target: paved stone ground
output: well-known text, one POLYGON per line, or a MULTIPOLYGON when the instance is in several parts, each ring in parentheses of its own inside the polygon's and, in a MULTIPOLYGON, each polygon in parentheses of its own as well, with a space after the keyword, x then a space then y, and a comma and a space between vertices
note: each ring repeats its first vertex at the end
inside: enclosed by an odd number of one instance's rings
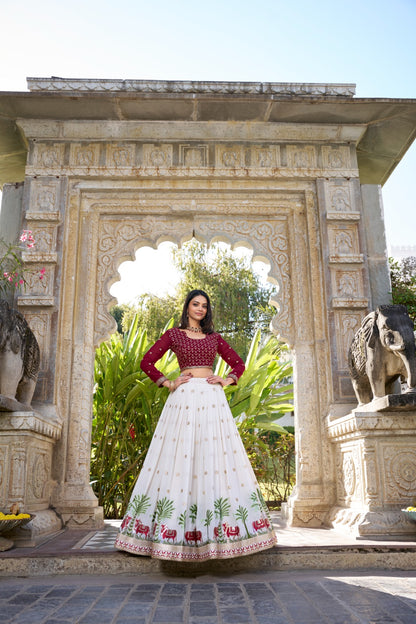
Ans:
POLYGON ((161 575, 147 576, 66 576, 0 579, 0 622, 4 624, 231 624, 416 624, 416 572, 360 570, 309 571, 247 573, 226 577, 172 578, 161 575))

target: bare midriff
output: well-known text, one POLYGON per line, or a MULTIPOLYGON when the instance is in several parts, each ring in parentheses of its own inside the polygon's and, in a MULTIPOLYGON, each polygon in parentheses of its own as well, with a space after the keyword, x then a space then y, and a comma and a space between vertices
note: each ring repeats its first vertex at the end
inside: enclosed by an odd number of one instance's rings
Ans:
POLYGON ((189 374, 193 377, 198 378, 203 378, 211 376, 213 373, 212 369, 209 367, 196 367, 194 368, 186 368, 181 371, 181 375, 184 375, 189 374))

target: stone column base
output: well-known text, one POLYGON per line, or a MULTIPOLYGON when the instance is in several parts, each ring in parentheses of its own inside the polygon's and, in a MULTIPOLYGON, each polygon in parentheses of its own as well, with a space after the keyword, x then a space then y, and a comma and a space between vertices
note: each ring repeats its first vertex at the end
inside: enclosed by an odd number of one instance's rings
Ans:
POLYGON ((336 503, 329 515, 329 521, 334 528, 341 529, 360 537, 372 537, 390 539, 394 536, 416 536, 416 524, 412 523, 401 510, 410 505, 414 505, 416 500, 416 411, 414 407, 414 395, 392 395, 355 409, 345 416, 338 418, 329 417, 327 425, 329 438, 334 445, 337 481, 336 486, 336 503))
POLYGON ((314 486, 312 485, 296 485, 294 490, 288 500, 284 510, 285 518, 290 526, 317 528, 327 526, 327 519, 329 508, 328 504, 324 499, 321 485, 314 486))
POLYGON ((56 487, 54 494, 52 498, 54 506, 65 525, 70 528, 91 529, 101 529, 104 525, 104 519, 103 508, 98 505, 97 498, 89 485, 71 485, 67 483, 56 487))
POLYGON ((339 507, 332 509, 329 520, 333 528, 351 533, 358 538, 369 539, 374 538, 388 540, 400 538, 406 539, 413 538, 416 540, 416 523, 409 521, 405 515, 401 510, 389 511, 373 511, 361 512, 358 510, 339 507))

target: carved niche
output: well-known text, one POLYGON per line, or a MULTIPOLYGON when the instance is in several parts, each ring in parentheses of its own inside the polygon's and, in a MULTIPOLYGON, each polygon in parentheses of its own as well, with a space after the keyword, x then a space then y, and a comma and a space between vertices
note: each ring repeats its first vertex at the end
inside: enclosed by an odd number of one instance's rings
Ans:
POLYGON ((209 241, 219 232, 223 232, 231 243, 245 239, 253 243, 256 253, 260 253, 271 261, 270 275, 279 283, 278 301, 279 305, 276 321, 282 336, 287 339, 293 334, 288 225, 286 219, 264 222, 257 220, 244 220, 205 217, 200 221, 188 217, 178 218, 173 221, 165 216, 147 216, 124 218, 121 223, 119 219, 104 217, 100 220, 98 230, 97 272, 96 285, 96 305, 94 343, 97 344, 114 330, 114 321, 108 312, 112 299, 109 288, 116 275, 121 261, 128 259, 134 260, 134 253, 139 246, 145 244, 156 246, 158 240, 165 238, 178 242, 192 237, 193 232, 209 241))

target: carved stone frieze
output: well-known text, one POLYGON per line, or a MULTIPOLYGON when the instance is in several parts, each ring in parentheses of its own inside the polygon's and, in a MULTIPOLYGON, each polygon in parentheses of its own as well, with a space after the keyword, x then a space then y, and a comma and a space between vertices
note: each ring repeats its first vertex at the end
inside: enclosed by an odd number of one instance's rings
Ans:
POLYGON ((257 168, 273 168, 280 167, 281 163, 280 158, 280 145, 275 145, 273 146, 253 146, 251 149, 251 155, 250 166, 257 168))
POLYGON ((182 144, 184 145, 179 145, 179 165, 185 167, 190 167, 195 168, 208 166, 209 160, 208 145, 182 144))
POLYGON ((96 167, 99 165, 100 147, 99 143, 72 143, 70 146, 70 165, 77 167, 96 167))
POLYGON ((65 143, 36 143, 34 147, 34 161, 36 166, 46 170, 53 170, 61 167, 64 163, 64 157, 65 143))
POLYGON ((173 146, 169 144, 160 145, 146 144, 143 147, 143 166, 158 169, 162 169, 164 170, 172 165, 173 153, 173 146))
POLYGON ((327 216, 327 220, 338 221, 342 221, 346 222, 351 221, 359 221, 361 217, 361 213, 353 211, 355 212, 328 212, 326 216, 327 216))
POLYGON ((350 268, 346 270, 342 268, 335 268, 332 271, 332 286, 334 295, 338 298, 350 299, 361 298, 364 296, 363 289, 363 283, 362 272, 360 268, 350 268))
POLYGON ((288 167, 294 169, 317 169, 317 159, 315 147, 310 145, 309 146, 291 145, 286 146, 287 159, 288 167))
POLYGON ((27 80, 29 91, 65 91, 130 92, 148 93, 209 94, 222 94, 226 95, 235 94, 266 94, 286 96, 290 95, 303 96, 332 96, 353 97, 355 93, 355 84, 333 83, 326 84, 314 83, 285 83, 263 82, 228 82, 206 81, 170 81, 148 80, 118 80, 96 79, 77 79, 30 77, 27 80))
POLYGON ((338 309, 342 308, 347 309, 356 309, 367 310, 369 305, 369 299, 362 297, 354 297, 356 298, 348 297, 333 297, 331 304, 334 309, 338 309))
POLYGON ((40 222, 46 222, 58 224, 60 221, 60 213, 55 211, 51 212, 39 212, 31 211, 26 213, 26 221, 29 228, 33 227, 33 223, 40 222))
MULTIPOLYGON (((58 202, 58 198, 59 182, 56 180, 51 180, 49 177, 44 179, 37 179, 31 180, 30 193, 31 191, 31 198, 27 218, 34 218, 32 213, 51 213, 59 211, 58 202)), ((41 160, 42 168, 51 168, 51 165, 47 166, 43 164, 43 160, 41 160)), ((61 166, 62 162, 58 162, 59 166, 61 166)))
POLYGON ((356 467, 352 453, 345 453, 343 456, 343 466, 344 484, 345 492, 347 496, 352 497, 356 489, 357 484, 357 480, 356 467))
POLYGON ((43 266, 39 264, 37 267, 34 263, 30 263, 25 275, 27 292, 31 292, 31 296, 52 296, 54 287, 54 265, 47 265, 43 266), (43 273, 40 271, 44 269, 43 273))
POLYGON ((55 302, 55 298, 52 296, 38 296, 26 295, 22 295, 18 297, 18 307, 34 307, 38 306, 41 307, 45 307, 54 306, 55 302))
MULTIPOLYGON (((358 178, 358 169, 339 170, 302 167, 295 168, 280 166, 275 167, 257 166, 242 166, 234 169, 231 165, 222 167, 204 166, 173 166, 166 164, 159 166, 149 163, 154 162, 161 162, 163 158, 169 159, 162 149, 158 148, 154 150, 150 161, 150 156, 145 160, 147 164, 128 167, 96 167, 88 170, 88 174, 96 177, 113 178, 129 176, 134 179, 151 177, 158 178, 221 178, 226 177, 231 179, 240 178, 248 179, 265 178, 273 178, 292 179, 296 177, 308 178, 312 180, 320 177, 337 179, 341 176, 347 178, 358 178)), ((85 176, 85 167, 64 166, 46 171, 39 167, 28 165, 26 169, 27 175, 34 176, 50 174, 51 175, 60 176, 64 174, 71 177, 85 176)), ((347 216, 340 214, 335 218, 342 219, 352 219, 351 212, 347 216)), ((228 162, 232 162, 231 156, 228 162)))
POLYGON ((106 147, 106 165, 109 167, 126 168, 135 166, 135 145, 131 143, 113 144, 109 143, 106 147))
POLYGON ((340 223, 335 224, 331 223, 328 226, 329 255, 331 259, 341 258, 346 259, 353 258, 357 261, 362 261, 363 257, 360 253, 358 234, 358 229, 356 224, 340 223))
POLYGON ((342 169, 346 169, 351 167, 351 163, 350 150, 348 146, 339 146, 335 147, 327 146, 321 146, 322 164, 324 168, 342 169))
POLYGON ((217 168, 236 169, 246 167, 245 154, 245 148, 241 145, 217 145, 215 152, 215 163, 217 168))
POLYGON ((56 440, 60 438, 62 427, 62 423, 55 417, 53 418, 47 415, 36 412, 11 412, 3 414, 0 420, 0 432, 13 431, 32 431, 51 439, 56 440))
MULTIPOLYGON (((52 211, 55 201, 52 187, 53 183, 53 176, 83 176, 87 173, 92 176, 107 177, 126 175, 133 177, 220 177, 280 177, 284 178, 303 177, 336 179, 338 186, 343 178, 351 179, 358 176, 358 170, 352 166, 348 159, 344 158, 345 166, 335 167, 329 157, 322 164, 318 164, 317 152, 315 146, 301 144, 285 146, 281 144, 213 143, 144 143, 139 141, 82 143, 69 143, 69 161, 64 160, 65 152, 61 145, 50 141, 35 143, 33 161, 26 167, 26 175, 36 177, 43 176, 44 182, 37 183, 42 186, 37 203, 32 202, 31 211, 52 211), (281 158, 281 151, 286 152, 286 159, 281 158)), ((334 209, 340 211, 347 200, 347 191, 339 190, 338 195, 334 197, 334 209)), ((349 154, 349 147, 340 146, 331 150, 330 154, 349 154)))
POLYGON ((38 254, 42 257, 33 261, 40 262, 45 256, 45 254, 50 254, 55 253, 54 257, 49 261, 56 262, 57 259, 55 250, 56 248, 56 228, 54 225, 46 224, 40 224, 36 223, 31 226, 32 233, 35 240, 35 246, 29 251, 22 255, 23 260, 32 260, 38 254))
POLYGON ((43 263, 41 264, 47 263, 51 264, 52 263, 56 264, 58 259, 57 252, 44 252, 40 251, 37 242, 36 244, 36 251, 33 250, 22 253, 22 259, 24 263, 29 263, 36 264, 43 263))
MULTIPOLYGON (((344 213, 359 212, 353 204, 353 200, 351 187, 351 183, 341 179, 340 175, 338 179, 328 180, 325 185, 327 213, 338 213, 338 218, 342 219, 344 213)), ((324 169, 329 168, 324 166, 324 169)))

